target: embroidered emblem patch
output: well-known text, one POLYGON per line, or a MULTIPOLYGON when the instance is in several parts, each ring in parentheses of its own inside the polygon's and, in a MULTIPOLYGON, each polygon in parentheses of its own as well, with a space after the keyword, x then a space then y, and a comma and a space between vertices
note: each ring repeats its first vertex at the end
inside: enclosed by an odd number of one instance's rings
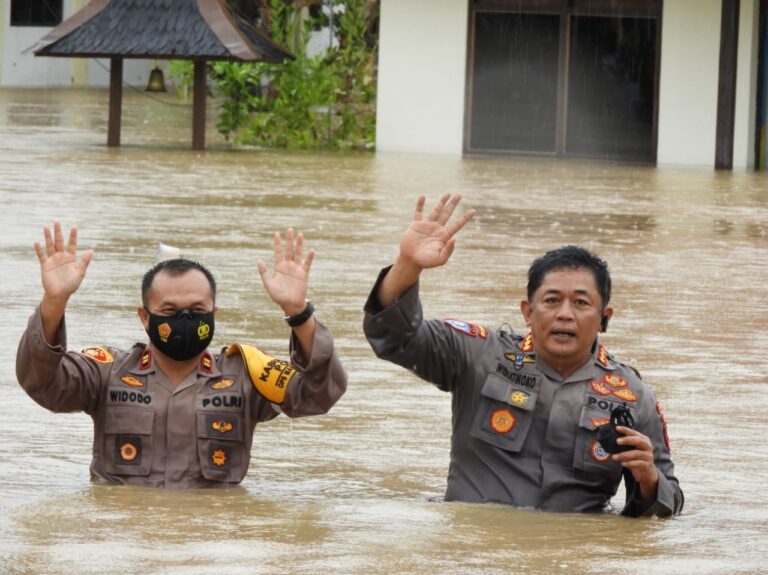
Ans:
POLYGON ((209 324, 201 321, 199 324, 197 331, 198 336, 201 341, 205 339, 209 336, 211 328, 209 324))
POLYGON ((662 424, 664 441, 666 446, 669 451, 671 451, 669 435, 668 434, 667 423, 664 411, 659 401, 657 401, 656 405, 656 409, 659 415, 662 424))
POLYGON ((607 417, 603 418, 591 418, 591 422, 594 427, 596 428, 609 423, 610 421, 610 417, 607 417))
POLYGON ((142 454, 142 442, 141 437, 133 435, 115 435, 115 463, 125 465, 137 465, 140 463, 142 454))
POLYGON ((589 382, 593 390, 598 394, 602 396, 607 396, 613 392, 601 383, 603 382, 599 383, 593 380, 589 382))
POLYGON ((218 467, 222 467, 226 464, 228 459, 226 451, 222 449, 217 449, 213 451, 211 458, 211 462, 218 467))
POLYGON ((163 342, 167 342, 168 338, 172 332, 172 328, 168 322, 166 322, 158 326, 157 331, 158 329, 158 334, 163 342))
POLYGON ((486 339, 488 335, 487 329, 481 326, 460 320, 454 319, 444 319, 444 323, 456 330, 472 337, 478 336, 484 339, 486 339))
POLYGON ((604 346, 601 344, 598 351, 598 359, 599 363, 603 365, 604 367, 608 365, 608 355, 606 350, 604 346))
POLYGON ((148 368, 151 364, 151 353, 149 350, 145 350, 141 356, 140 361, 140 368, 143 370, 148 368))
POLYGON ((212 364, 213 366, 212 358, 208 352, 204 352, 201 358, 201 370, 207 373, 212 373, 212 364))
POLYGON ((524 364, 531 363, 535 363, 536 359, 525 354, 521 352, 517 353, 508 353, 504 355, 506 359, 514 362, 514 368, 518 370, 522 368, 524 364))
POLYGON ((220 390, 225 389, 230 387, 236 382, 232 379, 222 379, 215 382, 210 385, 211 389, 220 390))
POLYGON ((592 458, 601 463, 608 461, 610 459, 610 455, 603 447, 598 440, 595 440, 592 445, 590 451, 592 458))
POLYGON ((226 433, 232 431, 233 427, 232 423, 228 421, 224 420, 217 420, 212 423, 211 426, 213 429, 221 433, 226 433))
POLYGON ((530 394, 524 391, 520 390, 515 390, 510 394, 509 402, 514 405, 521 407, 526 407, 530 398, 530 394))
POLYGON ((130 375, 126 375, 121 377, 121 381, 127 385, 132 387, 139 388, 144 387, 144 383, 138 379, 130 375))
POLYGON ((627 381, 617 375, 613 374, 606 374, 603 379, 602 382, 613 388, 622 388, 627 386, 627 381))
POLYGON ((500 409, 493 412, 490 419, 490 426, 496 433, 503 434, 507 433, 513 429, 516 423, 516 420, 513 414, 507 409, 500 409))
POLYGON ((521 351, 525 353, 532 352, 534 348, 534 341, 533 334, 529 332, 525 337, 521 345, 521 351))
POLYGON ((636 395, 628 389, 621 389, 617 390, 613 390, 612 393, 616 396, 625 401, 629 402, 633 402, 637 401, 636 395))
POLYGON ((90 347, 82 350, 81 353, 86 356, 91 358, 97 362, 105 364, 114 362, 114 358, 112 354, 105 348, 101 347, 90 347))

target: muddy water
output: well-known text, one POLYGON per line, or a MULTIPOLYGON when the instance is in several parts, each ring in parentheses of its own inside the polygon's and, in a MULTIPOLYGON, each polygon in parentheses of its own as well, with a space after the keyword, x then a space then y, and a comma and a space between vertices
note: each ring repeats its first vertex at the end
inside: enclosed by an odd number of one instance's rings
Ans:
POLYGON ((208 153, 189 152, 190 110, 126 93, 122 150, 105 149, 106 98, 104 91, 16 91, 0 91, 0 255, 2 267, 3 326, 0 342, 0 573, 238 574, 269 573, 768 573, 768 533, 766 419, 768 411, 768 302, 768 178, 759 174, 510 159, 231 151, 210 129, 208 153), (613 265, 617 314, 606 337, 607 348, 638 367, 656 391, 668 414, 674 462, 687 499, 684 515, 672 520, 629 520, 614 516, 557 515, 497 506, 440 503, 448 464, 450 424, 449 397, 398 368, 374 359, 361 334, 362 303, 379 268, 390 262, 419 192, 434 198, 444 191, 461 192, 480 213, 464 232, 449 266, 424 275, 422 290, 427 315, 522 327, 518 310, 529 260, 552 247, 573 241, 595 249, 613 265), (70 347, 107 343, 124 347, 144 337, 135 315, 141 274, 154 263, 156 241, 178 246, 184 255, 209 263, 221 285, 215 347, 238 340, 255 342, 276 354, 286 354, 287 329, 261 288, 254 261, 270 257, 270 234, 292 224, 317 251, 310 292, 321 319, 330 326, 350 375, 350 390, 329 416, 293 421, 283 417, 257 428, 251 469, 241 487, 223 492, 185 492, 93 486, 88 481, 91 423, 85 414, 51 415, 28 399, 14 381, 15 348, 28 316, 42 294, 32 244, 53 217, 80 227, 81 245, 97 251, 87 277, 68 309, 70 347))

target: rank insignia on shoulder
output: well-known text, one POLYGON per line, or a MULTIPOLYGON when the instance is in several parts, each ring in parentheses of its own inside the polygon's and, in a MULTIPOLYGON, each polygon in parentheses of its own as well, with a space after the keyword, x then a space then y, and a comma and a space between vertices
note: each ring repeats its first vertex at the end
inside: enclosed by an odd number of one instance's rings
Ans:
POLYGON ((148 349, 142 353, 140 360, 140 369, 144 370, 149 368, 151 364, 151 351, 148 349))
POLYGON ((532 333, 528 333, 523 340, 522 344, 520 348, 522 352, 527 353, 534 351, 534 339, 532 333))
POLYGON ((509 353, 505 354, 505 358, 509 360, 514 362, 514 368, 518 370, 522 368, 524 364, 529 363, 535 363, 536 359, 525 354, 525 353, 520 352, 518 353, 509 353))
POLYGON ((212 373, 212 367, 213 363, 211 355, 207 352, 204 352, 201 358, 201 365, 200 367, 203 372, 208 373, 212 373))
POLYGON ((593 380, 590 383, 592 390, 596 393, 602 396, 607 396, 613 392, 605 386, 602 382, 597 382, 593 380))
POLYGON ((516 424, 516 417, 507 409, 498 409, 491 414, 490 423, 491 428, 497 433, 504 434, 512 430, 516 424))
POLYGON ((94 360, 99 363, 103 363, 105 364, 114 362, 114 358, 111 352, 109 352, 106 348, 102 347, 90 347, 82 350, 80 353, 94 360))
POLYGON ((610 458, 610 455, 600 443, 597 439, 592 444, 590 451, 593 459, 601 463, 607 462, 610 458))
POLYGON ((607 368, 608 362, 608 356, 607 351, 604 345, 600 344, 597 357, 600 364, 607 368))
POLYGON ((633 392, 628 389, 619 389, 617 390, 613 390, 611 393, 617 397, 625 401, 629 402, 633 402, 637 401, 637 396, 633 392))
POLYGON ((236 382, 232 379, 221 379, 217 381, 212 383, 211 383, 210 387, 216 390, 220 390, 228 388, 232 386, 236 382))
POLYGON ((125 375, 121 377, 121 382, 131 387, 137 388, 144 387, 144 382, 133 376, 129 375, 125 375))
POLYGON ((444 323, 451 327, 455 330, 472 337, 478 336, 485 340, 488 335, 487 329, 482 326, 456 319, 443 319, 444 323))

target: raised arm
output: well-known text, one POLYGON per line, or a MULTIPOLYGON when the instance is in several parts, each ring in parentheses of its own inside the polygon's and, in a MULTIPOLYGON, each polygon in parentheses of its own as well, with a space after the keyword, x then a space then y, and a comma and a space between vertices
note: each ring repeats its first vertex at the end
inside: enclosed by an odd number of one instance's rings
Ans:
MULTIPOLYGON (((257 265, 264 287, 271 298, 283 311, 286 317, 294 317, 298 316, 307 309, 308 278, 311 265, 315 254, 315 250, 310 250, 302 262, 303 234, 299 233, 294 241, 294 231, 291 227, 287 229, 284 249, 279 232, 274 234, 274 269, 270 275, 265 261, 258 260, 257 265)), ((308 360, 312 355, 315 332, 315 319, 312 315, 306 321, 292 328, 295 335, 300 345, 303 356, 308 360)))
POLYGON ((44 248, 39 242, 35 242, 34 246, 40 265, 42 285, 44 290, 44 295, 40 307, 43 326, 43 333, 47 342, 51 343, 56 341, 59 327, 64 316, 66 306, 70 297, 75 293, 81 284, 93 255, 92 249, 85 251, 78 262, 76 255, 77 247, 77 229, 74 225, 70 230, 68 242, 65 248, 60 221, 54 221, 52 235, 49 226, 44 226, 44 248))
POLYGON ((441 266, 447 262, 455 248, 456 234, 464 225, 474 217, 476 211, 472 209, 466 211, 449 225, 448 223, 455 209, 461 200, 461 195, 445 193, 427 218, 423 219, 423 211, 426 199, 423 195, 418 198, 413 220, 401 239, 399 253, 395 262, 380 285, 376 295, 382 308, 386 308, 393 304, 395 300, 417 282, 422 270, 441 266))

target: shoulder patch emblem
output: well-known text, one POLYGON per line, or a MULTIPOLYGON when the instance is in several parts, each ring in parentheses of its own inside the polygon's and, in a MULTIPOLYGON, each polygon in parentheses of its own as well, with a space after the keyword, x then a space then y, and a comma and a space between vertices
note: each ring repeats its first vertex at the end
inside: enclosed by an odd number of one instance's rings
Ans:
POLYGON ((612 393, 616 396, 625 401, 629 402, 633 402, 637 401, 637 396, 633 392, 628 389, 620 389, 618 390, 613 390, 612 393))
POLYGON ((242 356, 251 380, 258 392, 271 402, 277 404, 283 403, 287 387, 297 373, 296 368, 291 364, 268 355, 255 347, 243 344, 233 344, 225 351, 228 358, 238 353, 242 356))
POLYGON ((451 327, 455 330, 472 337, 478 336, 485 340, 488 335, 487 329, 482 326, 456 319, 443 319, 444 323, 451 327))
POLYGON ((210 385, 211 388, 217 390, 222 390, 230 387, 236 382, 232 379, 222 379, 215 382, 210 385))
POLYGON ((106 348, 102 347, 90 347, 82 350, 80 353, 94 360, 99 363, 103 363, 105 364, 114 362, 114 358, 111 352, 109 352, 106 348))
POLYGON ((512 430, 516 424, 515 416, 507 409, 498 409, 491 414, 490 423, 491 428, 497 433, 504 434, 512 430))
POLYGON ((121 381, 127 385, 138 388, 144 387, 144 383, 140 380, 133 376, 129 375, 124 375, 126 376, 121 377, 121 381))

